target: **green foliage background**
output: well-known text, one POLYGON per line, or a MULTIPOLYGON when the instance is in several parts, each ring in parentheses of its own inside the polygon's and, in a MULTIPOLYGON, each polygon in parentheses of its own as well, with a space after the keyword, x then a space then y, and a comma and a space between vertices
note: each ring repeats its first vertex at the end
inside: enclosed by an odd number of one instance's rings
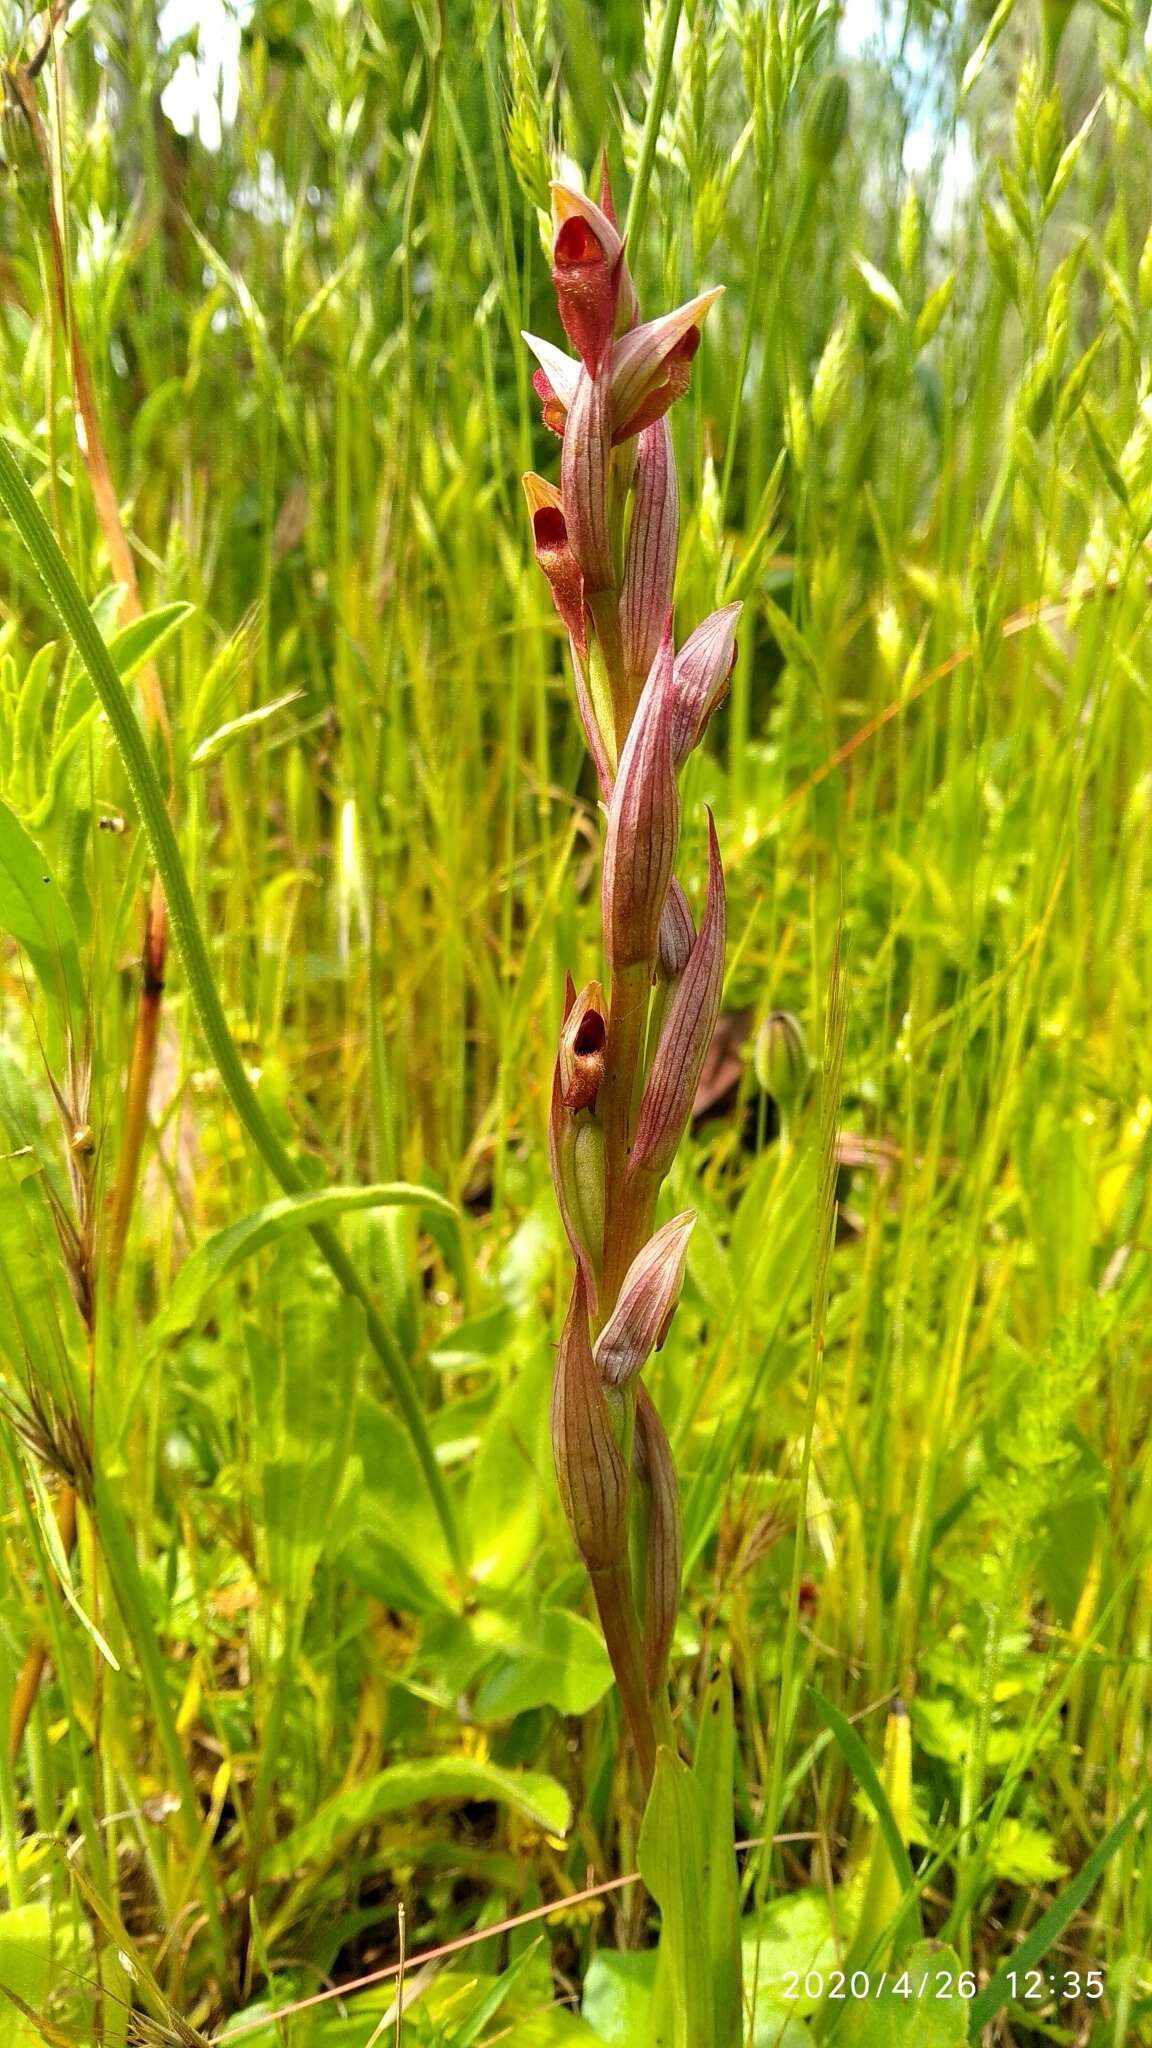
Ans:
MULTIPOLYGON (((32 78, 42 24, 7 4, 0 192, 0 424, 132 690, 155 662, 172 731, 152 741, 215 982, 266 1121, 330 1213, 421 1404, 469 1566, 454 1565, 385 1364, 290 1206, 242 1228, 281 1197, 228 1093, 170 961, 138 1200, 118 1275, 103 1226, 121 1152, 149 856, 111 732, 9 520, 0 521, 0 972, 1 1697, 40 1640, 50 1664, 11 1776, 0 1771, 0 1983, 72 2039, 123 2038, 127 1999, 155 2026, 264 2013, 396 1959, 401 1903, 409 1956, 636 1867, 638 1826, 602 1651, 553 1492, 546 1410, 565 1259, 547 1178, 544 1112, 564 973, 597 974, 596 799, 566 688, 562 643, 528 544, 518 473, 552 468, 519 329, 557 336, 539 215, 556 167, 607 152, 621 194, 635 169, 666 15, 613 0, 355 6, 260 0, 242 20, 220 139, 176 132, 165 89, 196 48, 145 0, 75 9, 32 78), (69 336, 79 337, 150 624, 126 635, 77 429, 69 336), (56 1540, 49 1496, 69 1463, 70 1419, 94 1455, 72 1566, 56 1540), (96 1303, 90 1343, 67 1276, 86 1202, 96 1303), (51 204, 62 226, 65 305, 54 310, 51 204)), ((846 1716, 878 1768, 893 1695, 912 1713, 911 1849, 924 1925, 984 1980, 1061 1900, 1043 1973, 1106 1971, 1107 1999, 1064 1999, 1064 2040, 1152 2041, 1152 1867, 1138 1822, 1070 1887, 1146 1783, 1152 1738, 1149 1403, 1152 354, 1152 50, 1142 1, 880 11, 862 50, 832 4, 684 1, 634 272, 646 310, 724 284, 674 426, 685 510, 677 627, 740 595, 746 603, 732 694, 685 778, 689 875, 714 806, 730 885, 727 1093, 680 1158, 668 1201, 700 1208, 683 1308, 651 1375, 681 1468, 688 1573, 674 1671, 686 1739, 718 1654, 735 1680, 738 1833, 784 1839, 742 1861, 754 2040, 887 2039, 885 2016, 775 2003, 781 1973, 847 1950, 878 1832, 838 1726, 846 1716), (815 1267, 819 1114, 783 1145, 746 1050, 770 1008, 796 1012, 818 1065, 838 931, 846 985, 837 1242, 823 1282, 815 1267)), ((636 1886, 468 1948, 410 2006, 406 2040, 639 2041, 648 1907, 636 1886)), ((291 2021, 293 2040, 367 2041, 391 1991, 291 2021)), ((1055 2008, 1037 1997, 987 2020, 988 2041, 1049 2039, 1055 2008)), ((32 2038, 13 2007, 0 2042, 32 2038)))

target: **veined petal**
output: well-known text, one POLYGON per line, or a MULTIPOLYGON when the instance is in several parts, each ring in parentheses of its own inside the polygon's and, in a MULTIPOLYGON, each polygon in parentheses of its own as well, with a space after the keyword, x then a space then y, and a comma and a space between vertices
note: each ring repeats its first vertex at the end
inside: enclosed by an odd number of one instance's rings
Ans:
POLYGON ((735 657, 735 634, 743 603, 735 602, 709 615, 691 634, 676 657, 674 669, 673 757, 678 768, 700 741, 711 715, 726 693, 735 657))
POLYGON ((578 1272, 557 1354, 551 1409, 552 1444, 559 1491, 572 1535, 587 1568, 593 1572, 609 1570, 627 1553, 628 1474, 614 1434, 606 1397, 592 1356, 584 1282, 578 1272))
POLYGON ((568 413, 563 444, 561 473, 562 495, 570 542, 589 596, 611 588, 614 574, 608 516, 608 487, 611 452, 610 407, 607 381, 593 378, 582 368, 568 413))
MULTIPOLYGON (((712 304, 722 295, 722 286, 699 295, 677 309, 633 329, 616 341, 612 362, 613 439, 622 440, 660 416, 658 412, 643 417, 645 401, 658 395, 661 387, 667 383, 669 362, 688 352, 688 361, 698 343, 702 322, 712 304)), ((682 384, 666 399, 669 404, 679 394, 682 384)))
POLYGON ((686 1210, 661 1227, 636 1255, 622 1283, 617 1301, 595 1344, 594 1357, 604 1383, 617 1387, 625 1385, 663 1343, 682 1288, 688 1241, 696 1221, 695 1212, 686 1210))
POLYGON ((672 874, 679 828, 679 803, 672 766, 671 741, 672 644, 669 624, 648 677, 622 751, 609 808, 602 875, 602 910, 606 949, 613 973, 629 965, 655 963, 662 912, 672 874))
POLYGON ((633 505, 626 546, 620 605, 621 634, 626 672, 635 681, 647 675, 655 656, 671 602, 675 575, 679 510, 677 480, 670 430, 663 419, 644 430, 638 441, 633 505))
POLYGON ((718 1015, 723 983, 725 931, 724 881, 714 823, 709 811, 709 883, 704 917, 686 968, 671 997, 643 1096, 629 1168, 661 1177, 668 1171, 689 1118, 702 1066, 718 1015))

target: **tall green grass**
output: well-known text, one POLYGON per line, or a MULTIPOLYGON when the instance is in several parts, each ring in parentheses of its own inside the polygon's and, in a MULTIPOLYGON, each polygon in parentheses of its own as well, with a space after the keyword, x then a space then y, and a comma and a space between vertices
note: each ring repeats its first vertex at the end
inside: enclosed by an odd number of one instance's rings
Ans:
MULTIPOLYGON (((604 139, 620 191, 633 189, 655 77, 671 66, 631 263, 646 307, 724 284, 673 431, 691 520, 680 554, 683 615, 746 600, 734 687, 684 790, 686 818, 714 806, 729 879, 728 1087, 675 1172, 672 1199, 700 1208, 683 1307, 655 1372, 684 1487, 686 1588, 674 1667, 686 1743, 717 1655, 736 1681, 736 1810, 759 2041, 853 2040, 880 2012, 779 1998, 782 1970, 833 1967, 882 1898, 873 1957, 908 1907, 887 1823, 907 1844, 922 1923, 986 1984, 1040 1930, 1042 1976, 1101 1968, 1108 1996, 1062 2003, 1069 2040, 1151 2041, 1152 1878, 1139 1814, 1150 1748, 1149 987, 1152 76, 1142 7, 1033 8, 880 10, 884 37, 851 56, 835 7, 683 4, 679 20, 617 4, 256 7, 243 28, 237 109, 216 149, 175 133, 159 102, 178 61, 151 8, 95 5, 61 26, 36 78, 7 78, 0 152, 0 428, 132 693, 153 659, 172 726, 130 770, 10 516, 0 519, 0 920, 7 931, 0 1069, 1 1694, 12 1699, 32 1646, 49 1658, 11 1774, 0 1771, 0 1984, 71 2039, 124 2039, 128 2003, 154 2027, 257 2017, 398 1961, 400 1906, 409 1958, 476 1931, 433 1982, 409 1965, 406 2041, 609 2039, 653 1926, 638 1885, 504 1934, 488 1928, 636 1868, 638 1820, 612 1694, 553 1492, 545 1425, 564 1259, 546 1174, 546 1093, 564 973, 596 974, 595 797, 564 685, 563 653, 523 528, 518 472, 547 464, 519 328, 555 334, 538 212, 561 156, 590 169, 604 139), (149 873, 145 769, 167 805, 202 958, 170 956, 138 1194, 118 1275, 102 1221, 120 1169, 149 873), (770 1008, 795 1012, 818 1059, 837 946, 845 996, 836 1241, 820 1278, 818 1102, 781 1144, 744 1049, 770 1008), (76 422, 69 332, 80 340, 146 611, 186 604, 127 644, 76 422), (258 1127, 328 1214, 381 1335, 290 1209, 239 1229, 282 1196, 258 1127), (77 1207, 94 1219, 89 1323, 70 1289, 77 1207), (50 1504, 61 1483, 80 1493, 77 1547, 68 1566, 50 1504), (896 1694, 910 1707, 910 1788, 884 1727, 896 1694), (67 322, 54 313, 50 201, 62 226, 67 322), (442 1476, 456 1560, 419 1466, 422 1450, 442 1476), (402 1182, 424 1205, 352 1202, 402 1182), (22 104, 43 120, 52 187, 22 104)), ((1055 2007, 1000 1991, 957 2023, 994 2042, 1048 2039, 1055 2007)), ((287 2022, 292 2037, 368 2041, 389 1985, 287 2022)), ((7 10, 4 61, 27 66, 39 28, 7 10)), ((0 2040, 34 2038, 11 2007, 0 2040)))

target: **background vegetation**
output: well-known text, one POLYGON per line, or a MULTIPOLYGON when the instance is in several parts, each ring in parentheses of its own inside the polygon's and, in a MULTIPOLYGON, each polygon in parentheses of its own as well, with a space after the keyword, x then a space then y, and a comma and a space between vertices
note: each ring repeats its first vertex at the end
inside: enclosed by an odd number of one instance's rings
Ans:
MULTIPOLYGON (((607 1669, 563 1525, 546 1447, 548 1386, 565 1270, 543 1139, 563 972, 597 973, 593 791, 520 501, 519 471, 548 465, 523 326, 557 339, 537 210, 567 158, 590 171, 605 137, 619 186, 634 172, 668 15, 623 0, 261 1, 197 24, 148 0, 77 6, 36 64, 47 23, 3 8, 0 424, 136 695, 225 1015, 238 1082, 173 952, 161 992, 140 977, 152 861, 113 734, 8 517, 0 522, 0 1688, 20 1737, 11 1775, 0 1769, 0 1981, 36 2016, 47 2039, 181 2038, 264 2014, 480 1930, 437 1966, 409 1966, 404 2039, 414 2042, 636 2042, 648 1907, 636 1884, 499 1932, 503 1922, 635 1870, 637 1819, 607 1669), (349 1210, 334 1226, 376 1322, 283 1206, 294 1184, 349 1210), (135 1172, 141 1013, 156 1031, 142 1156, 135 1172), (52 1498, 80 1493, 69 1565, 52 1498), (433 1459, 448 1502, 438 1521, 419 1458, 433 1459)), ((1007 2000, 969 2023, 977 2038, 1152 2041, 1149 1169, 1152 1166, 1152 46, 1141 0, 876 13, 812 0, 684 0, 656 140, 645 229, 629 252, 649 307, 722 282, 689 391, 673 417, 688 522, 677 611, 745 598, 731 700, 690 772, 690 826, 714 805, 729 879, 731 953, 720 1037, 671 1205, 700 1208, 683 1307, 651 1377, 684 1475, 686 1590, 674 1662, 681 1725, 690 1733, 716 1655, 730 1659, 737 1699, 739 1829, 755 2041, 881 2039, 866 2009, 780 2001, 781 1974, 843 1953, 872 1860, 872 1811, 835 1716, 880 1766, 887 1707, 910 1705, 912 1791, 901 1805, 926 1927, 985 1982, 1053 1907, 1038 1944, 1044 1975, 1106 1972, 1107 1997, 1007 2000), (783 1141, 748 1048, 774 1007, 794 1011, 819 1059, 830 966, 841 927, 846 988, 837 1241, 825 1274, 814 1261, 818 1140, 812 1110, 783 1141)), ((389 2012, 392 1980, 285 2022, 280 2038, 363 2044, 389 2012)), ((0 2043, 32 2040, 37 2020, 0 2011, 0 2043)))

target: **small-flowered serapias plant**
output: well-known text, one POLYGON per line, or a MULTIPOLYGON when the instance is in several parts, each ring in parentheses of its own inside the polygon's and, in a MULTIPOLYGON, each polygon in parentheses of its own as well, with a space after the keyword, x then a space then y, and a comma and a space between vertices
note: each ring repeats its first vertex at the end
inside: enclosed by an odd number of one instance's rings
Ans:
POLYGON ((659 1745, 674 1749, 668 1700, 668 1662, 679 1597, 681 1540, 678 1486, 667 1436, 641 1374, 664 1340, 680 1294, 694 1215, 690 1209, 655 1227, 659 1194, 684 1132, 721 999, 725 936, 724 882, 715 830, 710 815, 707 889, 698 930, 676 873, 680 820, 677 774, 726 689, 734 658, 738 604, 712 614, 676 649, 671 618, 678 538, 678 489, 667 411, 684 391, 715 289, 643 323, 605 178, 599 205, 567 186, 553 186, 553 277, 560 317, 575 356, 537 337, 526 337, 540 365, 534 379, 546 423, 561 438, 560 487, 532 473, 524 478, 536 554, 570 641, 576 700, 606 811, 601 903, 607 986, 568 984, 552 1090, 550 1136, 553 1178, 576 1270, 556 1363, 551 1427, 559 1488, 575 1544, 585 1562, 645 1784, 651 1781, 659 1745))

